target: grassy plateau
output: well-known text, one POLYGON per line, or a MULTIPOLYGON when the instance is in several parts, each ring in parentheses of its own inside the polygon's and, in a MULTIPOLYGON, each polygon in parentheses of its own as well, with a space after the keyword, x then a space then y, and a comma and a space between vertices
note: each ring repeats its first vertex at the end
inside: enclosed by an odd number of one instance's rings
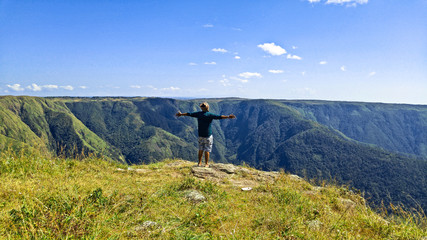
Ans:
POLYGON ((394 212, 389 212, 371 209, 362 197, 344 186, 319 184, 316 186, 304 180, 283 172, 278 173, 274 181, 265 181, 256 177, 260 171, 243 166, 247 171, 232 174, 229 178, 217 182, 198 178, 192 173, 195 163, 176 159, 169 159, 156 163, 130 166, 105 160, 98 157, 64 158, 47 156, 35 150, 17 152, 6 149, 0 153, 0 239, 207 239, 426 239, 426 215, 421 212, 407 212, 401 207, 393 206, 394 212), (187 194, 188 190, 196 190, 207 199, 196 202, 188 199, 187 194), (242 191, 242 186, 235 186, 235 182, 246 183, 256 183, 251 191, 242 191))

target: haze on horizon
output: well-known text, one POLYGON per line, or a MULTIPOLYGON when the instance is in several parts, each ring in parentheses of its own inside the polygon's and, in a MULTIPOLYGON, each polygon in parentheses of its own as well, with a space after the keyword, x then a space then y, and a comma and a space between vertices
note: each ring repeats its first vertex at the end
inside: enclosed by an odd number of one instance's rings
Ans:
POLYGON ((123 96, 194 97, 228 97, 286 99, 308 99, 421 104, 427 104, 427 35, 426 0, 397 1, 377 0, 343 0, 201 1, 157 1, 153 0, 135 1, 22 1, 0 0, 0 95, 61 96, 123 96))

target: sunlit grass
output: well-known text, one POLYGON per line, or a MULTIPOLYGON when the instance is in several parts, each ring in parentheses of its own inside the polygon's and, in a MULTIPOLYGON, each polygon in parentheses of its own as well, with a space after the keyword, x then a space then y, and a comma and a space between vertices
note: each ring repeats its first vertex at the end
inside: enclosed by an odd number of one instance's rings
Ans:
MULTIPOLYGON (((395 206, 393 213, 386 213, 382 216, 365 205, 362 198, 342 186, 327 186, 317 188, 302 180, 295 180, 289 174, 281 173, 274 183, 262 182, 251 191, 242 191, 227 181, 217 183, 206 180, 200 180, 192 176, 190 167, 195 164, 183 161, 175 164, 178 160, 168 160, 150 165, 134 166, 129 171, 127 166, 107 161, 91 155, 79 160, 47 157, 37 151, 16 153, 9 149, 0 154, 0 238, 21 239, 71 239, 75 238, 96 239, 148 239, 152 238, 169 239, 255 239, 421 239, 426 236, 426 218, 423 212, 412 213, 395 206), (206 201, 198 203, 191 202, 185 196, 185 192, 191 189, 199 191, 206 197, 206 201), (157 224, 148 226, 144 225, 148 220, 157 224)), ((244 179, 255 179, 247 173, 235 176, 244 179)))

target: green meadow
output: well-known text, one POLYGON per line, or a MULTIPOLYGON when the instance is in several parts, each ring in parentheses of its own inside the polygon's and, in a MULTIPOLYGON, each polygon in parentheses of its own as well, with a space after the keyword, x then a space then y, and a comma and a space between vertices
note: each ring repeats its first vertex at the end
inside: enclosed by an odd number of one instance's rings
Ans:
POLYGON ((316 184, 295 177, 282 171, 274 181, 270 182, 257 179, 251 172, 258 171, 245 166, 241 167, 248 169, 247 173, 235 173, 231 180, 215 181, 201 179, 194 176, 191 170, 195 163, 176 159, 169 159, 154 164, 129 166, 94 156, 69 158, 48 156, 34 149, 18 152, 7 149, 0 153, 0 239, 224 239, 426 239, 426 217, 422 210, 416 212, 408 211, 398 206, 390 206, 394 211, 369 208, 362 196, 344 186, 321 183, 316 184), (236 181, 256 181, 256 186, 250 191, 244 191, 232 183, 236 181), (190 190, 196 190, 207 199, 200 202, 190 201, 185 195, 190 190))

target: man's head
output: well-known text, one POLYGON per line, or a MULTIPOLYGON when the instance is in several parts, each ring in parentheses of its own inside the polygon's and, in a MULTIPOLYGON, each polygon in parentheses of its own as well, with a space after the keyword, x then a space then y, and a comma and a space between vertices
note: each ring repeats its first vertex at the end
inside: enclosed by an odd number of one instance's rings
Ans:
POLYGON ((209 112, 209 104, 206 102, 204 102, 200 104, 200 109, 201 107, 202 111, 207 112, 209 112))

